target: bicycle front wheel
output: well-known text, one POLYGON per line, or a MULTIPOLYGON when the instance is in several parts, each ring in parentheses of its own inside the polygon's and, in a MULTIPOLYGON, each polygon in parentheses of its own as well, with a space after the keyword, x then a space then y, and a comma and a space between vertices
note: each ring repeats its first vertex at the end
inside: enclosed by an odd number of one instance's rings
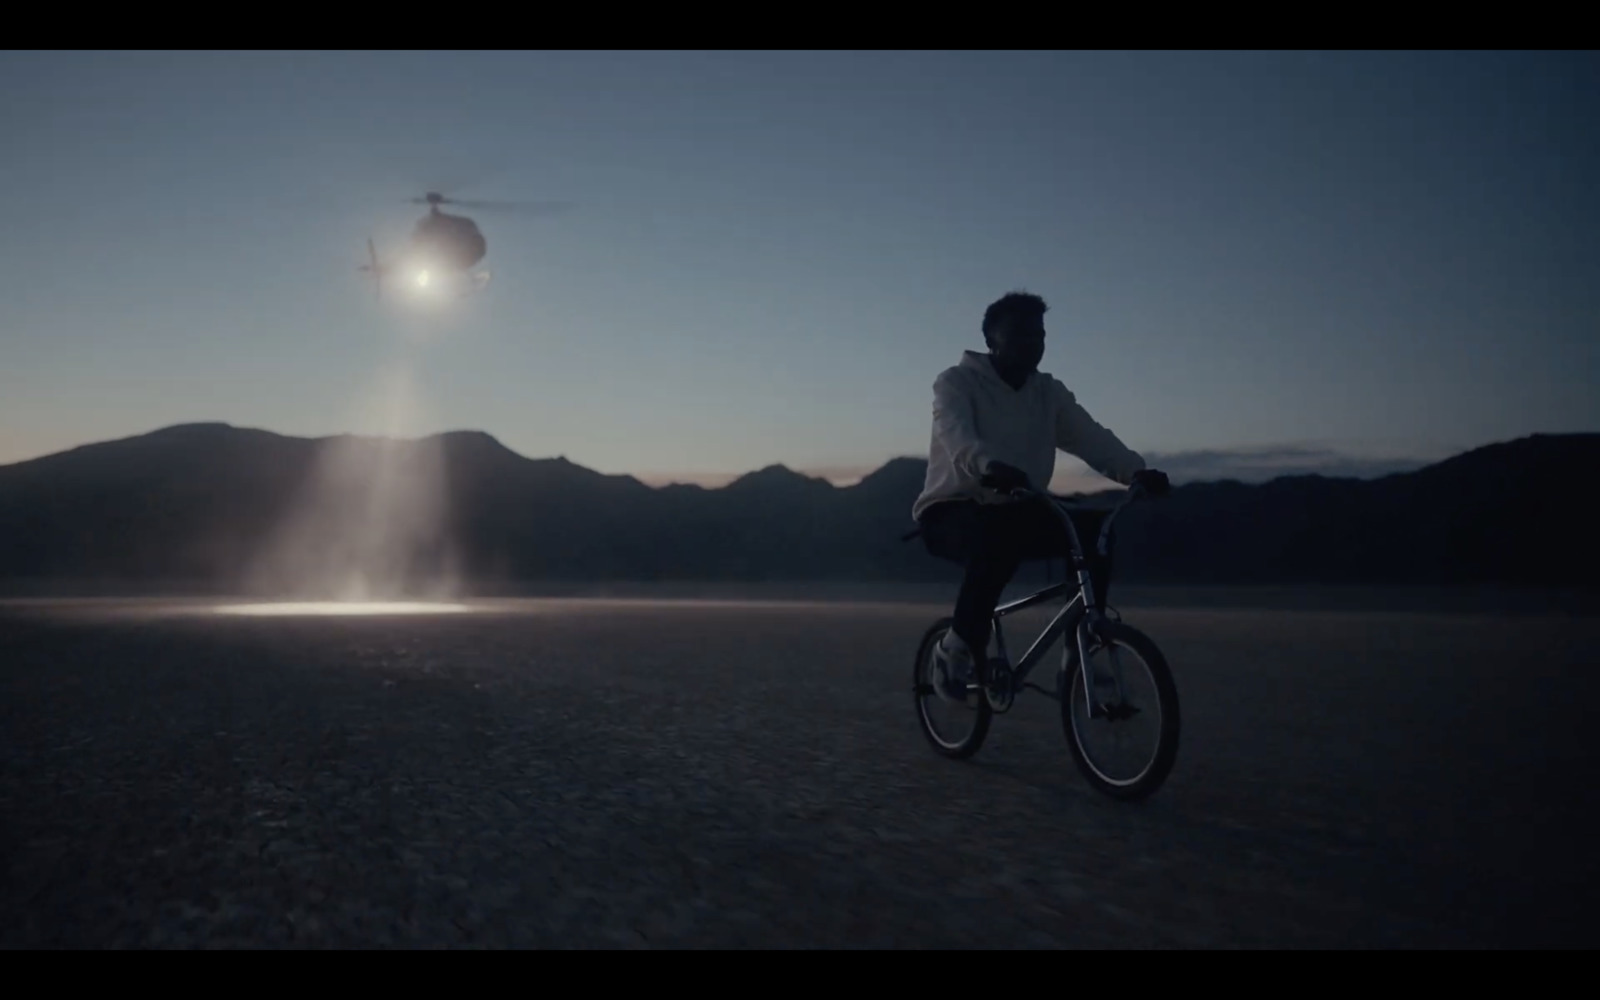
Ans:
POLYGON ((1097 791, 1122 801, 1146 798, 1164 784, 1175 763, 1180 731, 1178 696, 1169 666, 1155 643, 1137 629, 1120 622, 1105 622, 1102 630, 1104 643, 1090 648, 1093 703, 1091 707, 1083 678, 1084 667, 1074 638, 1068 638, 1069 648, 1060 700, 1063 725, 1071 753, 1081 773, 1097 791))

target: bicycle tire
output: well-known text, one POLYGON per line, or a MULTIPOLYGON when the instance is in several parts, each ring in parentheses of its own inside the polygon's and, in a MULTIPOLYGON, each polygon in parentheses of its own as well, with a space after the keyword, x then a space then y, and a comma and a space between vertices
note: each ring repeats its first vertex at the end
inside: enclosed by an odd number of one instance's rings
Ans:
POLYGON ((1108 643, 1127 647, 1142 659, 1154 680, 1162 720, 1158 744, 1153 760, 1143 773, 1129 783, 1117 783, 1100 774, 1089 760, 1082 746, 1072 708, 1074 692, 1081 686, 1083 666, 1075 640, 1068 635, 1070 667, 1063 670, 1068 676, 1060 692, 1060 710, 1066 741, 1079 771, 1092 787, 1111 798, 1126 801, 1137 801, 1148 797, 1164 784, 1175 765, 1181 728, 1178 694, 1169 664, 1153 640, 1135 628, 1122 622, 1103 622, 1103 634, 1108 643))
POLYGON ((975 754, 984 742, 991 726, 993 711, 987 699, 980 694, 977 700, 976 719, 970 734, 958 743, 946 743, 939 738, 925 710, 924 696, 939 697, 936 693, 924 690, 922 671, 934 646, 952 626, 954 618, 947 617, 939 620, 927 630, 919 644, 913 666, 912 691, 917 719, 924 736, 937 753, 951 759, 966 759, 975 754))

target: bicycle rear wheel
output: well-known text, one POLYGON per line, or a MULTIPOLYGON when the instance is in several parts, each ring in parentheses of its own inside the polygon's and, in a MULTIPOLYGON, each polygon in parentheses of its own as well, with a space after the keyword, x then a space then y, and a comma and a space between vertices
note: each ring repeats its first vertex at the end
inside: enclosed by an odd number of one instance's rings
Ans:
POLYGON ((1164 656, 1149 637, 1122 622, 1103 622, 1104 644, 1091 649, 1096 707, 1104 706, 1111 711, 1091 716, 1083 681, 1083 666, 1075 638, 1067 636, 1069 646, 1060 701, 1063 725, 1071 753, 1081 773, 1096 790, 1115 799, 1131 801, 1146 798, 1164 784, 1175 763, 1180 733, 1180 719, 1176 687, 1164 656), (1120 773, 1111 760, 1114 755, 1094 750, 1098 728, 1119 736, 1130 731, 1149 730, 1153 737, 1151 750, 1133 756, 1138 763, 1120 773), (1118 689, 1111 669, 1121 665, 1122 691, 1118 689))
POLYGON ((919 726, 937 753, 953 759, 963 759, 971 756, 980 748, 986 737, 992 720, 992 709, 980 689, 969 692, 965 705, 944 700, 935 689, 936 670, 934 659, 935 648, 953 624, 953 618, 946 617, 938 621, 926 632, 919 645, 913 669, 913 694, 919 726), (935 718, 948 718, 952 721, 946 728, 937 722, 935 718))

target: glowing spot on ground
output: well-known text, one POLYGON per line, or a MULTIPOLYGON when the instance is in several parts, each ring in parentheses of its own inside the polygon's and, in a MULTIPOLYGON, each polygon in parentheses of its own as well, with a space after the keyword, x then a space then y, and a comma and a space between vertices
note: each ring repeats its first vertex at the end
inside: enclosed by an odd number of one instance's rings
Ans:
POLYGON ((257 616, 362 616, 442 614, 467 612, 471 608, 462 604, 419 602, 340 602, 334 601, 248 604, 221 606, 215 609, 218 614, 257 616))

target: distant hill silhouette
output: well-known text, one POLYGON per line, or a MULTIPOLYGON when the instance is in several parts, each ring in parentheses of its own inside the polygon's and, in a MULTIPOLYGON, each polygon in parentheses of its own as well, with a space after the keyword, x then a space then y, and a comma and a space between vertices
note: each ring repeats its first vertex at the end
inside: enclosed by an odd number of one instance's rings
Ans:
MULTIPOLYGON (((531 581, 954 580, 953 569, 929 557, 919 541, 901 542, 926 467, 922 459, 898 458, 846 488, 772 465, 717 489, 688 486, 651 487, 631 477, 600 474, 562 459, 526 459, 480 431, 398 442, 348 436, 309 440, 219 424, 191 424, 0 467, 0 582, 103 589, 173 583, 225 590, 302 592, 363 569, 372 581, 408 581, 414 589, 444 574, 481 588, 531 581)), ((1600 459, 1600 434, 1541 435, 1483 447, 1418 470, 1365 480, 1296 475, 1257 485, 1228 482, 1184 484, 1164 501, 1134 506, 1120 519, 1117 580, 1129 583, 1218 584, 1497 584, 1593 588, 1600 547, 1593 498, 1582 484, 1600 459)))

